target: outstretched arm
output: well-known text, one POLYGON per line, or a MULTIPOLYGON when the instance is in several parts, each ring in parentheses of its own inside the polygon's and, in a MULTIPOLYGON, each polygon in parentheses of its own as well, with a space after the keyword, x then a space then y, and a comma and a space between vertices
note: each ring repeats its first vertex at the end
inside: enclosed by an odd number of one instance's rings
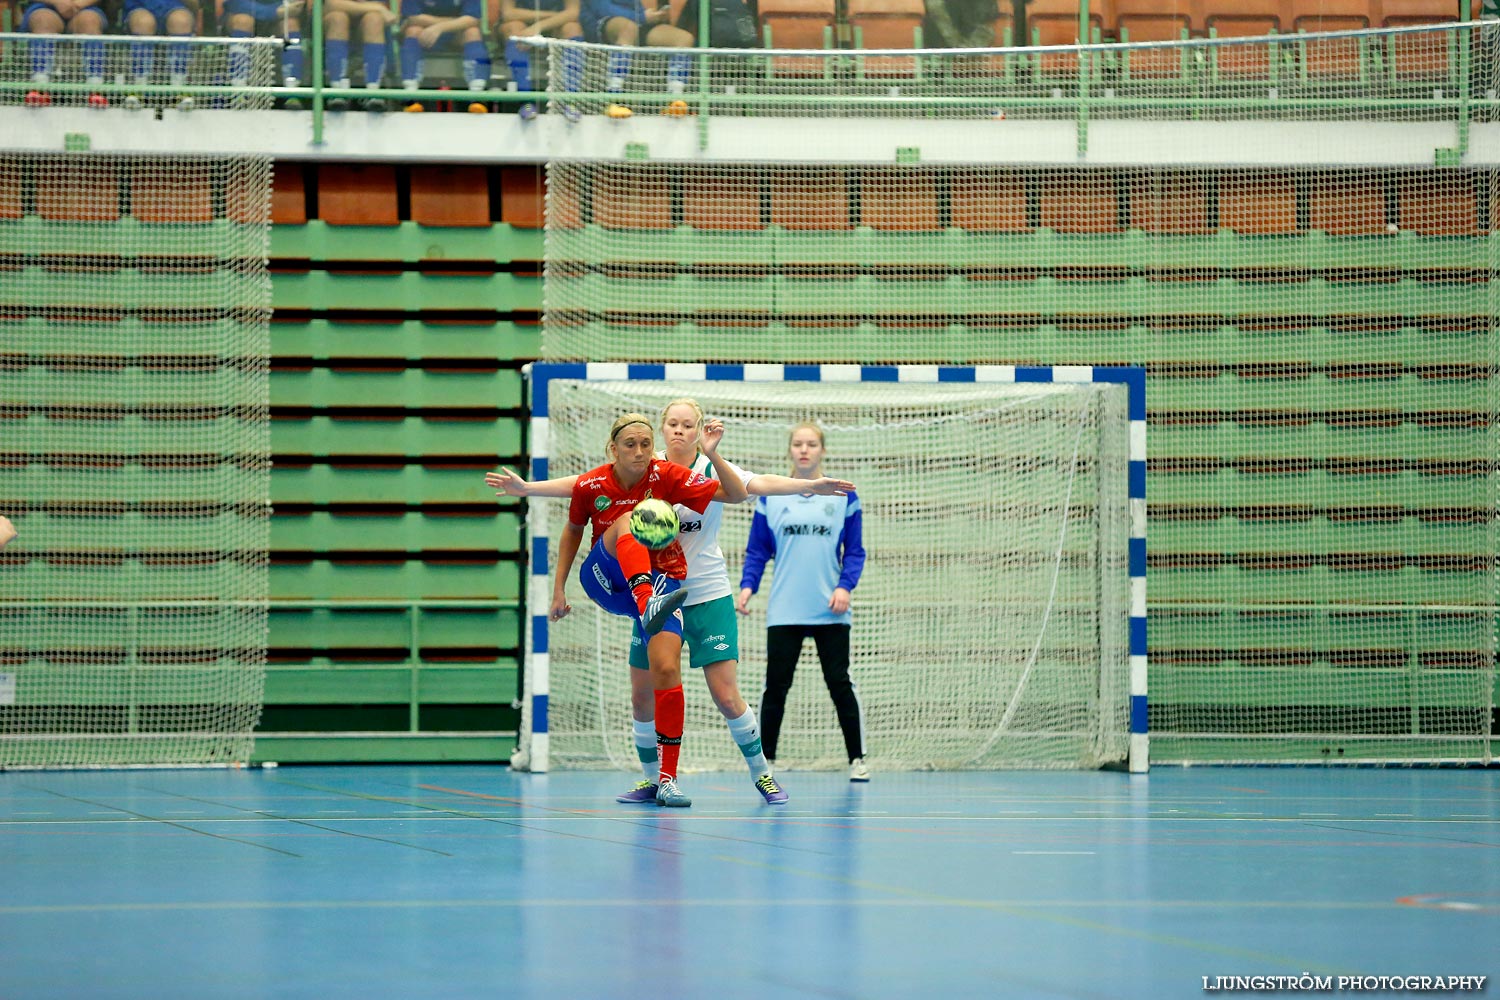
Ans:
POLYGON ((555 571, 553 597, 549 611, 549 621, 558 622, 572 610, 565 596, 566 583, 584 535, 586 525, 576 524, 569 521, 559 537, 559 552, 555 571))
POLYGON ((827 477, 811 480, 798 479, 774 474, 758 474, 750 482, 747 488, 749 493, 756 496, 768 496, 791 495, 806 493, 817 495, 844 495, 855 488, 852 482, 827 477))
POLYGON ((540 497, 569 498, 579 477, 573 476, 528 483, 516 473, 506 467, 501 467, 501 471, 488 473, 484 476, 486 485, 497 490, 497 495, 517 497, 540 497))
POLYGON ((3 550, 8 543, 16 537, 17 532, 12 523, 7 517, 0 515, 0 550, 3 550))
POLYGON ((723 436, 724 428, 722 421, 710 418, 704 425, 700 434, 699 447, 703 454, 709 460, 716 472, 719 485, 713 499, 725 503, 739 503, 745 500, 748 494, 745 484, 732 466, 717 454, 717 447, 723 436))

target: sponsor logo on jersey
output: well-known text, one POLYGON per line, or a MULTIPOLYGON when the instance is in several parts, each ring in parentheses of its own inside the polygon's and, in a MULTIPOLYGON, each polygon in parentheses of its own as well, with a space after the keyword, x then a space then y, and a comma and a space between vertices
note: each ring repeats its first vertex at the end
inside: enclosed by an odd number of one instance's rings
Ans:
POLYGON ((780 534, 791 536, 807 536, 811 535, 828 536, 833 533, 829 526, 822 524, 785 524, 781 527, 780 534))
POLYGON ((603 475, 593 477, 581 480, 576 485, 580 488, 589 487, 606 481, 608 477, 603 475))
POLYGON ((720 643, 711 648, 717 651, 723 652, 729 648, 727 644, 723 643, 720 643))
POLYGON ((709 481, 705 476, 699 473, 693 473, 686 482, 689 486, 696 486, 709 481))
POLYGON ((607 509, 611 504, 609 498, 603 495, 599 495, 594 500, 593 504, 596 510, 601 512, 607 509))
POLYGON ((607 576, 599 565, 595 564, 592 568, 594 576, 599 585, 607 592, 613 592, 613 589, 607 576))
MULTIPOLYGON (((719 634, 717 635, 709 635, 704 638, 703 642, 723 642, 727 637, 723 634, 719 634)), ((717 648, 725 648, 721 646, 717 648)))

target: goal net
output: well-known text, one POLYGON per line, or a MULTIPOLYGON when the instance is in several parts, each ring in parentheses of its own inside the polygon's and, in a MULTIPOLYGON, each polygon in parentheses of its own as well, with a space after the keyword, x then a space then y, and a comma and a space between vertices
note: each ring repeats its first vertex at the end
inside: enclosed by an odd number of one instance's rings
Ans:
MULTIPOLYGON (((262 700, 267 622, 270 439, 268 408, 270 159, 258 155, 168 156, 98 150, 87 152, 0 152, 0 404, 6 431, 0 446, 0 512, 14 520, 20 535, 0 556, 0 767, 71 767, 222 763, 248 760, 262 700)), ((64 78, 78 70, 81 42, 56 38, 56 72, 64 78)), ((273 83, 274 63, 258 58, 256 86, 273 83)), ((0 106, 0 121, 38 113, 0 106)), ((35 128, 51 128, 49 112, 36 117, 35 128)), ((102 110, 98 123, 128 113, 102 110)))
MULTIPOLYGON (((720 454, 749 472, 789 473, 788 433, 797 422, 816 418, 827 433, 826 472, 853 481, 861 501, 867 562, 853 601, 850 672, 859 692, 870 759, 882 769, 1040 767, 1094 767, 1124 761, 1129 747, 1129 612, 1126 388, 1110 383, 904 383, 821 381, 552 381, 547 389, 545 451, 549 475, 566 475, 599 465, 610 425, 622 411, 657 415, 670 400, 689 395, 728 426, 720 454)), ((565 502, 532 500, 528 529, 547 542, 547 566, 534 566, 528 682, 535 686, 538 647, 546 650, 547 750, 552 768, 635 768, 630 715, 629 620, 602 613, 568 581, 574 612, 560 623, 544 623, 565 502)), ((833 709, 809 643, 789 698, 777 757, 800 768, 843 767, 847 762, 833 709)), ((732 770, 745 765, 703 683, 683 660, 688 710, 682 765, 689 770, 732 770)), ((739 684, 750 705, 758 704, 765 675, 765 597, 770 575, 739 629, 739 684)), ((726 507, 720 539, 736 592, 752 510, 750 504, 726 507)), ((522 750, 534 755, 532 699, 527 698, 522 750)))
MULTIPOLYGON (((609 93, 610 52, 555 43, 553 107, 580 111, 564 157, 549 164, 545 358, 611 361, 1140 365, 1148 371, 1151 432, 1151 744, 1154 761, 1490 761, 1496 727, 1497 447, 1500 443, 1496 276, 1500 269, 1500 179, 1470 108, 1494 98, 1500 25, 1456 24, 1316 35, 1317 17, 1254 38, 1176 38, 1207 32, 1182 10, 1118 14, 1122 45, 970 50, 709 52, 684 63, 662 49, 630 52, 623 93, 609 93), (570 57, 585 70, 574 92, 561 71, 570 57)), ((1030 28, 1077 38, 1077 27, 1028 10, 1030 28)))

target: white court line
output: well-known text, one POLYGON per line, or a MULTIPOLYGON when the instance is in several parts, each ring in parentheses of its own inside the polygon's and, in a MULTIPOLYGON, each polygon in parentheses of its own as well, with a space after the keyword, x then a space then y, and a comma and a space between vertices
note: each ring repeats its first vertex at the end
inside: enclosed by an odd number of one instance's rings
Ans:
POLYGON ((1012 855, 1096 855, 1095 851, 1012 851, 1012 855))
POLYGON ((1415 814, 1407 813, 1377 813, 1373 815, 1378 817, 1395 818, 1411 818, 1415 814))
POLYGON ((1339 814, 1334 813, 1308 812, 1297 813, 1298 816, 1308 817, 1325 818, 1335 817, 1339 814))

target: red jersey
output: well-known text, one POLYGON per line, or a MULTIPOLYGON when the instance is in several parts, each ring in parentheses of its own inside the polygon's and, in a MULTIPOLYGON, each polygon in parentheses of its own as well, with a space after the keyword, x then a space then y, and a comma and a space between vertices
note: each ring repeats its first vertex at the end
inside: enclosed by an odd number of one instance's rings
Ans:
MULTIPOLYGON (((569 521, 574 524, 592 523, 595 542, 614 521, 627 514, 642 500, 650 498, 660 499, 670 504, 682 504, 701 514, 705 511, 718 490, 718 482, 671 461, 653 458, 646 473, 632 489, 627 490, 620 483, 611 464, 600 466, 579 477, 573 489, 569 510, 569 521)), ((651 552, 651 564, 654 569, 674 579, 685 579, 687 571, 686 560, 679 542, 674 539, 666 548, 651 552)))

